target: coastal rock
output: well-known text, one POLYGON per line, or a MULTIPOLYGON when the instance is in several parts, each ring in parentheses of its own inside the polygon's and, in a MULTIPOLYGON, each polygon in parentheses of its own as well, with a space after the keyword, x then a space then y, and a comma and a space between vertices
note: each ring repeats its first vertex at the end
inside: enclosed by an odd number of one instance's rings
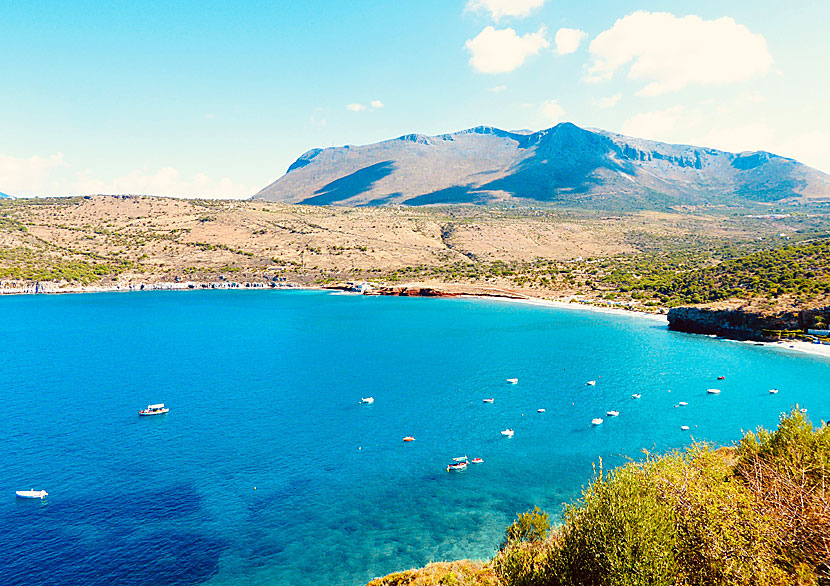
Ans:
POLYGON ((739 308, 733 309, 722 309, 703 307, 676 307, 669 310, 668 315, 669 329, 677 331, 718 336, 731 339, 744 340, 769 341, 780 339, 780 332, 805 331, 827 323, 830 318, 830 308, 823 308, 795 311, 786 311, 767 314, 757 311, 751 311, 739 308))
POLYGON ((374 294, 389 296, 422 297, 456 297, 458 294, 437 289, 431 287, 409 286, 385 286, 377 289, 374 294))

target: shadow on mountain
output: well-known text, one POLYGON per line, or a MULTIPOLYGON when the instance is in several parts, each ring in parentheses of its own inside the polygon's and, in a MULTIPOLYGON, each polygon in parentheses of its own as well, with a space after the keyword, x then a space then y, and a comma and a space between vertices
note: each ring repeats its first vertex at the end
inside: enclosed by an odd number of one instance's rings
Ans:
POLYGON ((372 200, 363 204, 359 204, 359 207, 377 207, 389 204, 395 199, 403 195, 402 192, 395 192, 383 197, 372 200))
POLYGON ((615 160, 612 155, 622 158, 620 147, 607 137, 587 131, 568 123, 557 125, 541 137, 532 155, 521 162, 506 176, 483 185, 478 189, 506 191, 516 197, 546 202, 566 200, 565 194, 579 195, 589 192, 591 188, 603 184, 603 178, 596 172, 603 169, 632 175, 636 173, 634 166, 626 161, 615 160))
POLYGON ((369 190, 375 183, 391 174, 395 168, 393 161, 384 161, 363 168, 343 177, 338 178, 315 192, 314 196, 305 199, 298 203, 310 205, 327 205, 343 201, 369 190))
POLYGON ((437 204, 480 203, 484 203, 488 200, 485 195, 473 190, 472 186, 454 186, 433 192, 417 196, 404 201, 403 204, 413 206, 437 204))

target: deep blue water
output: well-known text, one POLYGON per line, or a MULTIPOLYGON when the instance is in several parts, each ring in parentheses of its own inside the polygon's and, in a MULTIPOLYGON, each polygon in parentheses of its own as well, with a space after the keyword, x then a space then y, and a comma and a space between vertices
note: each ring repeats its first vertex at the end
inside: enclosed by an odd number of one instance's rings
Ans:
POLYGON ((364 297, 304 291, 212 291, 0 297, 0 583, 7 585, 357 585, 383 573, 445 559, 490 557, 514 514, 537 504, 557 515, 589 479, 599 456, 607 468, 642 452, 686 446, 692 438, 728 443, 759 425, 774 426, 781 412, 800 402, 816 422, 830 417, 829 361, 760 347, 671 332, 655 320, 495 301, 364 297), (457 474, 445 472, 449 458, 465 454, 485 461, 457 474), (168 403, 170 414, 139 419, 137 410, 155 401, 168 403), (33 488, 50 491, 45 502, 16 500, 14 490, 33 488), (508 426, 516 430, 512 440, 498 434, 508 426), (374 405, 357 404, 367 394, 376 398, 374 405), (606 418, 603 426, 588 426, 597 415, 606 418), (719 396, 705 394, 713 385, 724 390, 719 396), (604 416, 608 409, 621 411, 617 419, 604 416))

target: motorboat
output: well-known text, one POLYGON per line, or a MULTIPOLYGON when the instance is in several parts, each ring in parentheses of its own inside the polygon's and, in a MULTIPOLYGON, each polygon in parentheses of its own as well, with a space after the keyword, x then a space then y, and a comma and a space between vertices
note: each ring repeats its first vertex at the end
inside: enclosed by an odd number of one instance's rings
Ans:
POLYGON ((589 386, 594 386, 596 385, 596 381, 594 380, 590 380, 585 383, 585 384, 589 386))
POLYGON ((511 384, 517 384, 518 382, 518 378, 509 378, 505 380, 511 384))
POLYGON ((410 442, 415 441, 415 438, 411 436, 407 436, 403 438, 404 443, 405 442, 410 442))
POLYGON ((33 489, 29 490, 22 490, 15 493, 18 498, 35 499, 43 499, 48 495, 47 491, 43 490, 36 490, 33 489))
POLYGON ((682 425, 680 429, 683 431, 687 431, 691 428, 690 427, 686 425, 682 425))
POLYGON ((719 376, 718 375, 717 380, 724 380, 725 378, 725 376, 719 376))
POLYGON ((500 431, 501 435, 508 437, 513 437, 514 433, 514 430, 512 429, 506 429, 504 430, 500 431))
POLYGON ((801 408, 800 411, 802 414, 806 414, 807 412, 807 408, 801 408))
POLYGON ((712 388, 713 389, 707 389, 707 393, 710 394, 720 394, 721 392, 721 390, 712 388))
POLYGON ((483 459, 481 458, 474 458, 469 462, 478 464, 479 463, 483 463, 483 459))
POLYGON ((619 412, 614 410, 607 411, 607 416, 611 417, 615 417, 619 415, 619 412))
POLYGON ((639 399, 641 398, 641 394, 637 393, 633 394, 631 396, 632 399, 639 399))
POLYGON ((601 425, 603 423, 603 419, 601 418, 593 418, 591 422, 592 425, 595 426, 601 425))
POLYGON ((467 468, 467 463, 466 461, 464 462, 458 462, 447 466, 447 471, 460 470, 463 470, 467 468))
POLYGON ((542 408, 538 409, 537 408, 537 413, 545 413, 546 411, 546 409, 542 408))
POLYGON ((466 455, 461 457, 456 457, 452 458, 453 461, 458 462, 465 462, 469 459, 468 458, 466 455))
POLYGON ((678 406, 687 406, 689 402, 681 401, 679 403, 678 401, 678 406))
POLYGON ((484 404, 485 403, 494 403, 494 398, 486 398, 482 400, 484 404))
POLYGON ((769 392, 771 394, 776 394, 780 391, 777 389, 770 389, 769 392))
POLYGON ((361 403, 364 404, 371 404, 374 402, 374 398, 370 396, 371 397, 365 397, 361 398, 361 403))
POLYGON ((140 416, 145 416, 163 414, 169 412, 169 408, 166 408, 164 403, 159 404, 152 404, 148 405, 146 409, 138 411, 140 416))

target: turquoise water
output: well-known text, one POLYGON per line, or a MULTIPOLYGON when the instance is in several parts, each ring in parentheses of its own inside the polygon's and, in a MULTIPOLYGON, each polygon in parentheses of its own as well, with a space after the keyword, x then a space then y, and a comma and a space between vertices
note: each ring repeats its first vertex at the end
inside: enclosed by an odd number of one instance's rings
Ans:
POLYGON ((642 452, 684 446, 694 438, 728 443, 758 425, 774 426, 781 412, 800 402, 816 422, 830 416, 828 361, 760 347, 671 332, 654 320, 496 301, 366 297, 303 291, 212 291, 0 297, 0 399, 0 583, 11 585, 144 584, 275 585, 360 585, 377 575, 442 559, 490 557, 514 514, 538 504, 557 515, 589 479, 598 456, 610 467, 642 452), (485 459, 462 472, 446 473, 447 461, 461 454, 485 459), (168 403, 170 414, 139 419, 137 410, 155 401, 168 403), (33 488, 50 491, 45 502, 16 500, 14 490, 33 488), (516 431, 511 440, 498 433, 509 426, 516 431), (372 406, 357 403, 368 394, 376 399, 372 406), (606 420, 599 428, 588 425, 598 415, 606 420), (719 396, 705 394, 713 386, 723 389, 719 396), (609 409, 621 411, 618 418, 604 416, 609 409))

